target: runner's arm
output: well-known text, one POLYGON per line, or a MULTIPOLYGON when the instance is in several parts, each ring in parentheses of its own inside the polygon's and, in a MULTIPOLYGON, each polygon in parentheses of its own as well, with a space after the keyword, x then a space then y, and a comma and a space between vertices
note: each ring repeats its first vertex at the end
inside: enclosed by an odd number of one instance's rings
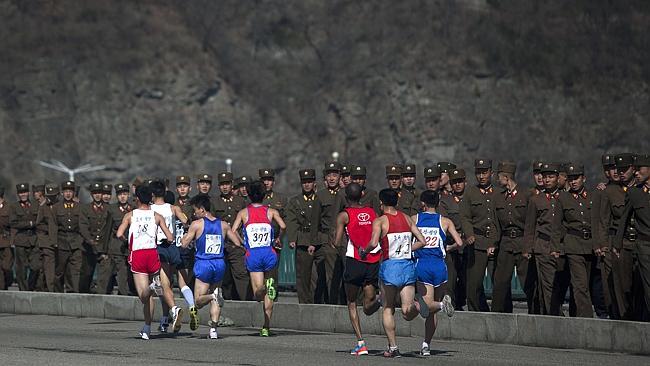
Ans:
POLYGON ((173 242, 174 241, 174 237, 173 235, 168 228, 164 219, 160 214, 156 213, 155 214, 155 222, 158 227, 162 230, 166 237, 166 238, 169 242, 173 242))
POLYGON ((128 240, 124 237, 124 235, 130 224, 132 214, 133 213, 130 212, 126 213, 120 225, 117 230, 116 235, 120 240, 124 241, 128 240))
POLYGON ((372 235, 370 241, 366 246, 365 249, 360 250, 360 254, 363 259, 367 254, 373 250, 379 245, 379 241, 382 235, 384 227, 383 226, 385 215, 377 218, 373 221, 372 228, 372 235))
POLYGON ((338 214, 336 222, 336 230, 334 240, 330 245, 335 248, 336 248, 341 241, 342 239, 345 227, 349 222, 349 218, 347 212, 346 213, 345 211, 338 214))
POLYGON ((281 239, 284 234, 286 230, 286 224, 282 218, 278 210, 272 209, 270 209, 271 214, 272 216, 272 220, 276 220, 275 221, 278 225, 280 229, 280 231, 277 236, 275 240, 276 246, 276 248, 281 248, 281 239))
POLYGON ((179 206, 171 205, 172 209, 175 216, 185 225, 187 224, 189 220, 188 218, 179 206))
POLYGON ((411 220, 411 218, 407 216, 407 220, 408 220, 410 225, 411 231, 417 241, 411 246, 411 250, 414 251, 419 249, 425 246, 426 242, 418 227, 417 226, 415 221, 411 220))
POLYGON ((443 217, 443 225, 446 225, 445 230, 451 235, 455 242, 455 244, 447 247, 447 250, 453 250, 458 249, 463 246, 462 245, 462 239, 460 235, 457 231, 453 222, 449 219, 445 217, 443 217))
POLYGON ((196 219, 190 226, 188 231, 181 239, 181 245, 183 248, 187 248, 191 243, 191 242, 195 240, 200 221, 196 219))
POLYGON ((228 237, 233 244, 241 248, 242 244, 242 243, 240 238, 238 234, 233 230, 227 222, 223 221, 222 222, 222 232, 225 232, 227 237, 228 237))

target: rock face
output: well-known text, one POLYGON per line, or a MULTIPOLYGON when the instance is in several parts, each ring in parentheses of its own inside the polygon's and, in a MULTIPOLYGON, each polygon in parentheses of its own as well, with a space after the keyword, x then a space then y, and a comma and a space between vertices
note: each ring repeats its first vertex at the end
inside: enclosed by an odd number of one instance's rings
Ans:
POLYGON ((319 169, 334 150, 340 152, 341 160, 369 166, 371 186, 383 187, 383 165, 392 162, 416 162, 419 170, 426 164, 447 159, 469 168, 476 156, 519 161, 519 178, 528 181, 532 159, 582 161, 596 180, 600 180, 599 161, 602 152, 650 151, 650 62, 650 8, 645 1, 518 1, 481 0, 377 1, 315 0, 65 1, 0 1, 0 135, 1 147, 0 183, 8 187, 19 181, 64 180, 67 176, 36 166, 35 160, 59 159, 71 165, 86 163, 106 164, 106 170, 81 176, 77 180, 131 181, 135 175, 162 176, 223 171, 225 158, 233 158, 235 175, 254 174, 262 165, 277 168, 280 190, 297 191, 297 169, 307 167, 319 169))

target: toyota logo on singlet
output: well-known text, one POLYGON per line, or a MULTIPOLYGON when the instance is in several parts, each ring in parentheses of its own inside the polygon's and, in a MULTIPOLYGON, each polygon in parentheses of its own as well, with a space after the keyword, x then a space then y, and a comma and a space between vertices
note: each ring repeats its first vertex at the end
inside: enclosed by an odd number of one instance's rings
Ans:
POLYGON ((359 213, 357 217, 358 220, 362 222, 369 221, 370 217, 371 216, 367 213, 359 213))

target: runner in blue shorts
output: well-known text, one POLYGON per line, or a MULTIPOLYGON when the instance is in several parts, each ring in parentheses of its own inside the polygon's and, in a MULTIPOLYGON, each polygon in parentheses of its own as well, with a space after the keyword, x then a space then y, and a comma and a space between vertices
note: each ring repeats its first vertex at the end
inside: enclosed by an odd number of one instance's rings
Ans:
POLYGON ((462 240, 451 220, 435 212, 439 201, 439 195, 437 191, 426 190, 420 196, 423 211, 411 217, 424 237, 425 241, 425 246, 415 251, 414 255, 417 259, 416 270, 418 295, 430 310, 425 322, 425 335, 420 354, 424 356, 430 356, 429 345, 435 332, 436 324, 435 314, 439 311, 445 312, 449 316, 453 316, 454 310, 450 296, 445 294, 440 302, 436 301, 442 293, 435 293, 440 286, 447 282, 447 269, 445 261, 446 250, 455 250, 462 246, 462 240), (456 243, 445 248, 445 242, 448 232, 456 243))
POLYGON ((264 324, 259 334, 266 337, 270 335, 270 323, 273 307, 273 303, 277 294, 272 273, 278 263, 278 256, 273 246, 280 248, 280 239, 286 227, 278 211, 262 204, 266 191, 264 184, 260 181, 251 182, 248 193, 251 204, 239 211, 232 227, 232 231, 238 235, 241 227, 243 242, 246 249, 245 260, 247 268, 250 274, 252 288, 255 299, 264 303, 264 324), (272 225, 274 220, 280 228, 280 234, 275 237, 272 225))
POLYGON ((210 212, 211 204, 208 196, 200 194, 192 198, 190 202, 194 210, 194 214, 198 219, 192 222, 187 232, 181 240, 181 245, 186 248, 194 241, 196 250, 194 267, 193 269, 195 276, 194 297, 195 307, 199 309, 210 303, 210 329, 208 339, 218 339, 217 325, 224 300, 222 295, 221 284, 225 271, 224 248, 225 234, 236 246, 241 246, 241 240, 230 230, 230 226, 226 222, 214 217, 210 212))

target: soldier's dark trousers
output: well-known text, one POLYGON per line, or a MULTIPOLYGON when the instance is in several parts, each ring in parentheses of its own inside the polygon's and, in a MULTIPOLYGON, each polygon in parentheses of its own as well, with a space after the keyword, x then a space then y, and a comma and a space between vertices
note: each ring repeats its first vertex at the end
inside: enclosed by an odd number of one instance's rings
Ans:
POLYGON ((57 292, 60 290, 60 286, 57 285, 56 268, 57 262, 58 252, 57 248, 51 247, 47 247, 43 248, 40 248, 42 255, 42 264, 45 281, 46 290, 49 292, 57 292))
POLYGON ((14 258, 13 251, 11 247, 0 248, 0 290, 6 290, 13 282, 13 270, 14 258))
POLYGON ((556 259, 549 254, 535 254, 535 260, 537 268, 538 284, 537 289, 537 293, 540 309, 540 313, 543 315, 551 315, 552 300, 554 280, 556 271, 556 259))
POLYGON ((526 295, 528 305, 530 311, 532 304, 532 297, 534 294, 534 276, 528 276, 530 269, 529 264, 529 260, 520 253, 515 253, 508 251, 500 251, 497 258, 497 262, 494 274, 492 301, 492 312, 503 312, 512 313, 513 309, 511 293, 511 284, 513 271, 516 269, 517 277, 526 295))
POLYGON ((98 259, 98 257, 91 249, 86 249, 82 254, 81 272, 80 276, 79 285, 79 291, 82 293, 90 293, 93 279, 98 259))
POLYGON ((591 263, 590 284, 590 291, 591 299, 596 315, 600 318, 606 318, 608 315, 608 309, 605 304, 604 293, 604 289, 602 277, 602 264, 600 259, 601 257, 594 256, 591 263))
POLYGON ((113 282, 112 279, 115 274, 117 278, 118 290, 120 295, 128 295, 129 292, 128 287, 128 266, 126 261, 127 259, 122 255, 115 255, 113 254, 104 259, 100 260, 98 264, 97 293, 100 294, 112 294, 112 286, 113 282))
POLYGON ((593 311, 590 292, 589 289, 589 282, 591 271, 593 256, 591 255, 587 255, 567 254, 566 257, 568 264, 571 285, 576 308, 576 316, 589 318, 593 317, 593 311))
POLYGON ((337 249, 327 245, 323 245, 321 249, 323 252, 323 261, 314 266, 313 269, 311 279, 315 295, 314 303, 325 304, 323 303, 336 304, 336 300, 338 296, 338 292, 334 293, 334 288, 333 280, 335 276, 334 272, 338 255, 337 249))
POLYGON ((79 249, 74 249, 72 250, 59 250, 58 262, 56 271, 57 283, 60 287, 58 292, 63 292, 64 286, 65 284, 65 292, 70 292, 79 293, 80 274, 82 259, 82 251, 79 249))
MULTIPOLYGON (((611 255, 612 265, 611 281, 613 289, 610 290, 610 294, 613 294, 612 298, 613 318, 618 319, 630 320, 633 318, 632 309, 632 294, 633 272, 633 253, 631 249, 625 248, 620 251, 618 259, 615 255, 611 255)), ((623 241, 625 245, 626 240, 623 241)))
POLYGON ((314 289, 312 286, 312 273, 313 267, 321 264, 325 259, 325 255, 322 249, 323 246, 316 246, 313 256, 308 253, 308 246, 297 246, 295 258, 296 264, 296 285, 299 303, 304 304, 314 303, 314 289))
POLYGON ((467 305, 469 311, 490 311, 489 308, 485 309, 486 305, 481 306, 481 297, 483 293, 483 281, 485 277, 488 260, 487 251, 470 248, 470 252, 474 252, 469 257, 467 264, 467 305))
POLYGON ((456 251, 452 251, 447 254, 445 260, 447 265, 448 273, 448 282, 445 284, 446 292, 452 298, 452 302, 457 310, 461 310, 465 303, 466 281, 465 255, 456 251))
POLYGON ((21 291, 33 291, 35 288, 42 269, 41 254, 40 249, 32 246, 32 247, 15 247, 16 259, 15 264, 16 280, 21 291))
POLYGON ((245 253, 245 249, 242 247, 238 247, 228 241, 225 249, 226 261, 230 277, 228 277, 228 272, 224 277, 224 293, 229 294, 231 299, 248 300, 252 300, 252 291, 250 288, 250 276, 247 270, 244 257, 245 253))
POLYGON ((634 254, 637 260, 640 280, 643 288, 643 294, 645 305, 645 315, 650 311, 650 242, 636 241, 635 247, 634 254))

